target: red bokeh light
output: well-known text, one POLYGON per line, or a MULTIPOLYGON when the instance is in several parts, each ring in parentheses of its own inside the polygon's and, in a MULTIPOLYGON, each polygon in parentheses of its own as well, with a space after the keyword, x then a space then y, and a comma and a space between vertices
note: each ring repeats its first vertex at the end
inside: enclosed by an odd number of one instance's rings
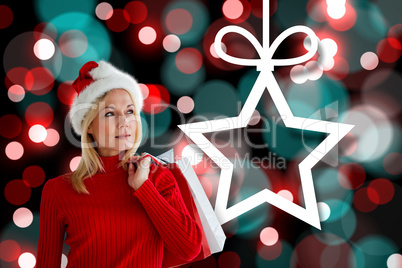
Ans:
POLYGON ((32 187, 37 187, 41 185, 44 182, 45 178, 45 173, 43 169, 39 166, 34 165, 26 168, 25 169, 23 172, 23 180, 26 184, 27 186, 32 187))
POLYGON ((51 147, 55 146, 60 140, 60 136, 56 129, 47 129, 47 134, 46 138, 43 142, 46 146, 51 147))
POLYGON ((326 1, 316 0, 309 0, 307 4, 307 10, 309 17, 318 22, 324 22, 328 19, 327 10, 328 5, 327 5, 326 1))
POLYGON ((385 204, 389 202, 393 199, 395 192, 394 186, 393 186, 392 182, 384 178, 380 178, 374 180, 369 183, 368 188, 368 195, 371 201, 375 203, 376 204, 385 204))
POLYGON ((224 251, 219 257, 218 262, 218 266, 221 268, 236 268, 240 267, 241 263, 241 260, 239 256, 236 252, 230 251, 224 251))
POLYGON ((57 90, 57 94, 59 101, 66 105, 71 106, 75 97, 76 97, 77 93, 73 87, 72 86, 72 81, 61 83, 57 90))
POLYGON ((124 9, 129 15, 130 20, 130 23, 134 24, 138 24, 142 22, 146 19, 148 12, 146 5, 143 2, 139 1, 132 1, 128 3, 127 3, 124 9))
POLYGON ((0 135, 4 137, 5 138, 11 139, 16 137, 21 133, 22 127, 22 123, 19 117, 15 115, 11 114, 3 115, 0 119, 0 126, 2 126, 0 129, 0 135), (3 127, 6 126, 8 127, 3 127))
POLYGON ((400 58, 402 50, 396 48, 396 47, 399 42, 399 41, 394 38, 385 38, 378 43, 376 50, 377 54, 381 61, 388 63, 392 63, 397 61, 400 58))
POLYGON ((0 259, 6 262, 12 262, 18 259, 18 258, 21 253, 21 249, 19 245, 16 241, 12 240, 5 240, 0 242, 0 259))
POLYGON ((184 48, 177 53, 175 60, 176 65, 178 69, 182 72, 186 74, 191 74, 197 72, 201 67, 203 63, 202 55, 201 54, 197 49, 193 48, 184 48))
POLYGON ((279 241, 273 245, 272 246, 268 246, 264 245, 261 241, 259 241, 257 247, 257 251, 260 257, 266 260, 273 260, 277 258, 281 255, 283 247, 282 248, 282 243, 279 241))
POLYGON ((226 20, 232 23, 237 23, 235 24, 241 23, 248 19, 250 15, 251 11, 251 6, 248 0, 228 0, 226 1, 225 1, 222 7, 222 11, 226 20))
POLYGON ((122 9, 115 9, 114 8, 112 17, 106 21, 106 24, 108 28, 112 31, 117 32, 121 32, 125 30, 129 27, 130 21, 130 16, 128 12, 126 10, 122 9))
POLYGON ((25 81, 26 89, 32 93, 36 95, 43 95, 49 92, 53 87, 54 83, 54 79, 53 74, 46 68, 42 67, 38 67, 28 71, 28 72, 25 77, 25 81))
POLYGON ((166 24, 166 28, 172 33, 178 35, 184 34, 190 30, 193 24, 193 19, 191 13, 184 9, 173 9, 166 15, 165 24, 166 24))
POLYGON ((25 79, 26 75, 28 74, 29 70, 23 67, 16 67, 7 72, 6 76, 5 77, 5 84, 7 88, 9 88, 14 85, 16 84, 26 88, 25 79))
POLYGON ((17 206, 21 205, 25 203, 30 199, 31 195, 31 188, 25 184, 23 180, 19 179, 15 179, 8 182, 4 189, 4 195, 6 199, 9 203, 17 206))
POLYGON ((370 212, 377 208, 377 204, 376 204, 370 200, 369 195, 375 196, 374 195, 371 188, 368 192, 368 187, 362 187, 355 192, 353 201, 354 205, 359 211, 364 212, 370 212))
POLYGON ((345 2, 346 11, 345 15, 340 19, 333 19, 327 15, 327 19, 329 23, 332 28, 338 31, 346 31, 350 29, 355 25, 357 17, 355 9, 349 4, 345 2))
POLYGON ((2 29, 6 28, 11 25, 12 21, 13 21, 14 17, 12 10, 8 6, 4 5, 0 5, 0 15, 1 13, 0 20, 0 29, 2 29))
POLYGON ((47 127, 52 123, 54 114, 52 109, 47 103, 43 102, 36 102, 30 105, 29 105, 25 112, 25 119, 27 123, 31 126, 36 124, 40 124, 46 128, 47 127))
POLYGON ((366 178, 366 173, 364 169, 360 164, 356 163, 349 163, 342 165, 339 169, 338 180, 341 186, 345 188, 346 189, 356 189, 363 185, 364 182, 366 178))
POLYGON ((144 100, 144 104, 143 111, 146 113, 151 114, 155 114, 163 112, 167 107, 167 104, 171 103, 170 102, 170 95, 167 89, 161 85, 156 85, 148 84, 147 87, 149 92, 148 97, 144 100))

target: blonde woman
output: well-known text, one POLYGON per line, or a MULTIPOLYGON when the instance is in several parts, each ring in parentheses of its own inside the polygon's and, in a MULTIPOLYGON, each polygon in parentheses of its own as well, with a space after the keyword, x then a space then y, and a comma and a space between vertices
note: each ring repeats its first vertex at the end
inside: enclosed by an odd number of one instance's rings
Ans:
POLYGON ((73 103, 69 115, 74 131, 81 136, 82 157, 77 169, 73 172, 47 181, 43 188, 40 212, 40 230, 37 257, 37 267, 60 267, 62 254, 63 241, 70 246, 67 267, 162 267, 163 253, 165 247, 178 257, 187 261, 196 257, 200 251, 202 235, 200 228, 190 216, 185 206, 176 182, 172 174, 167 168, 150 164, 150 157, 142 159, 138 165, 132 164, 138 160, 138 156, 133 156, 141 141, 141 123, 139 115, 142 107, 142 96, 138 84, 134 78, 104 61, 92 62, 85 63, 73 85, 78 94, 73 103))

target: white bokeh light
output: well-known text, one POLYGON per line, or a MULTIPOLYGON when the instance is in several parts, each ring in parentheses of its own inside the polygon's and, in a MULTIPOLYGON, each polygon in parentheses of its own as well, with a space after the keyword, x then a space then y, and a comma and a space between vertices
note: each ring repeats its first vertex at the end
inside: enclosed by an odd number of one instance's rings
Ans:
POLYGON ((33 50, 36 57, 41 60, 47 60, 51 58, 54 55, 55 51, 55 47, 53 43, 53 42, 48 39, 39 39, 35 44, 33 50))
POLYGON ((293 82, 297 84, 302 84, 306 82, 309 76, 307 68, 301 65, 297 65, 293 67, 290 72, 290 77, 293 82))
POLYGON ((35 125, 33 125, 29 130, 29 137, 33 142, 38 143, 42 142, 46 139, 47 135, 47 131, 46 128, 41 125, 37 124, 35 125))
POLYGON ((25 252, 21 254, 18 259, 18 265, 22 268, 33 268, 36 264, 36 259, 34 255, 32 253, 28 252, 25 252))
POLYGON ((33 215, 31 211, 28 208, 22 207, 16 210, 13 215, 13 220, 15 225, 21 228, 26 228, 26 227, 30 226, 33 221, 33 215))
POLYGON ((185 147, 182 152, 182 157, 184 158, 188 158, 189 162, 190 160, 191 165, 196 165, 201 162, 201 161, 203 157, 203 151, 200 150, 197 145, 191 144, 185 147))
POLYGON ((338 5, 340 6, 328 6, 327 9, 328 16, 332 18, 333 19, 341 19, 346 13, 346 7, 344 6, 338 5))
POLYGON ((319 213, 320 221, 322 222, 327 220, 330 216, 331 212, 330 208, 326 203, 322 202, 318 202, 317 204, 319 213))

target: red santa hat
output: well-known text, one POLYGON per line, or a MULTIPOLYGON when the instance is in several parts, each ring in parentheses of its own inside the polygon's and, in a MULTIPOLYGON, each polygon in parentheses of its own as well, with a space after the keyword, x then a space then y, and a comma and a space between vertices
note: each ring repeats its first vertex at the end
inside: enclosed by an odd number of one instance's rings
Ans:
POLYGON ((131 96, 134 102, 135 111, 138 116, 143 106, 143 97, 139 85, 135 78, 111 65, 110 63, 103 61, 96 62, 90 61, 83 65, 79 72, 78 78, 73 82, 72 86, 77 92, 77 94, 70 109, 69 116, 73 129, 78 135, 82 135, 82 131, 81 126, 82 122, 96 100, 112 89, 121 88, 126 90, 131 96))

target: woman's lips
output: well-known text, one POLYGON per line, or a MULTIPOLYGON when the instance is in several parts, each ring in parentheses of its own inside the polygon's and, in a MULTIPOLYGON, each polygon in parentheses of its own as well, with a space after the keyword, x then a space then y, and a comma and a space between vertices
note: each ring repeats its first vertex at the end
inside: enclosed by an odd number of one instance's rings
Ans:
POLYGON ((130 134, 123 134, 121 135, 115 136, 115 138, 120 139, 125 139, 131 136, 130 134))

